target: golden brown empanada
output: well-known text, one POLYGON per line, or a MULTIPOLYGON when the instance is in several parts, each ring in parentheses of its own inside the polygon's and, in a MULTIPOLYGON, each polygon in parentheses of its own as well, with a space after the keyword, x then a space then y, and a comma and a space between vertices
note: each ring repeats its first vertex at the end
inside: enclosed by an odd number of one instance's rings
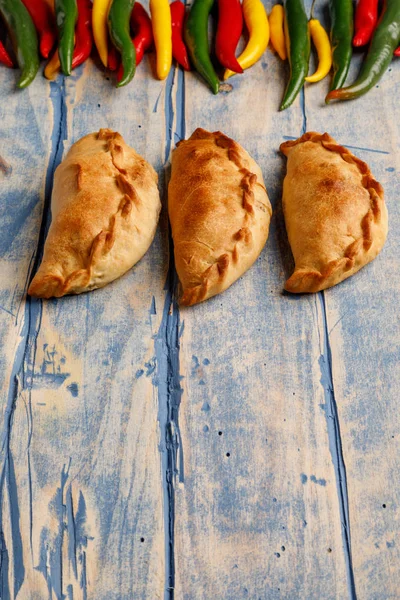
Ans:
POLYGON ((80 293, 104 286, 125 273, 145 254, 154 237, 161 207, 157 183, 157 175, 153 168, 125 142, 120 134, 107 129, 102 129, 97 133, 92 133, 82 138, 72 146, 65 159, 56 169, 52 197, 52 221, 45 244, 42 262, 28 290, 29 295, 48 298, 80 293))
POLYGON ((255 162, 240 145, 220 132, 211 133, 198 128, 188 140, 179 143, 172 156, 172 170, 168 193, 168 207, 173 237, 176 269, 183 289, 181 305, 193 305, 224 291, 250 267, 259 255, 267 239, 272 210, 265 187, 261 170, 255 162))
POLYGON ((347 149, 337 144, 335 140, 327 134, 308 132, 298 139, 281 144, 280 149, 287 158, 287 172, 283 186, 283 210, 288 237, 295 262, 295 271, 285 284, 285 289, 292 293, 316 292, 332 286, 349 277, 375 258, 382 248, 387 237, 388 219, 382 186, 373 177, 367 164, 358 159, 347 149))

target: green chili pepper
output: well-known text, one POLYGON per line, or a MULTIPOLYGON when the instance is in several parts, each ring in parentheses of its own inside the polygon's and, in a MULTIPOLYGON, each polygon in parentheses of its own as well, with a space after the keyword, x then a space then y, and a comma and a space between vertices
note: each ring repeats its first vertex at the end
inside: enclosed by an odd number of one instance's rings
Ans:
POLYGON ((62 70, 65 75, 70 75, 72 68, 72 60, 74 48, 75 25, 77 21, 78 15, 77 3, 76 0, 55 0, 55 7, 56 17, 59 39, 59 46, 58 50, 61 67, 62 70))
POLYGON ((26 87, 32 82, 36 75, 39 67, 38 40, 36 30, 28 11, 21 0, 0 0, 0 12, 6 24, 11 36, 17 58, 18 65, 22 71, 20 78, 17 85, 20 89, 26 87))
POLYGON ((308 72, 310 49, 310 38, 308 26, 308 18, 305 11, 303 0, 284 0, 285 19, 284 21, 286 45, 287 46, 290 69, 290 76, 280 108, 280 110, 284 110, 292 104, 303 85, 308 72))
POLYGON ((344 100, 356 98, 364 94, 374 86, 380 79, 388 67, 393 57, 393 53, 397 46, 400 40, 400 0, 386 0, 384 4, 383 11, 374 34, 366 57, 362 65, 360 73, 356 81, 350 86, 329 92, 326 98, 327 104, 332 100, 344 100))
POLYGON ((111 40, 121 55, 121 59, 123 70, 123 75, 121 80, 117 83, 117 87, 123 86, 129 83, 133 78, 135 74, 136 64, 136 51, 130 35, 130 19, 135 0, 112 0, 109 10, 108 17, 108 23, 111 40))
POLYGON ((196 0, 192 6, 184 28, 184 36, 187 47, 194 66, 198 72, 207 82, 210 86, 214 94, 217 94, 219 90, 219 81, 211 61, 210 56, 208 42, 208 19, 214 0, 196 0))
POLYGON ((353 17, 353 4, 352 0, 330 0, 331 29, 330 36, 331 38, 332 52, 333 74, 330 89, 334 90, 341 87, 344 83, 347 76, 352 55, 353 17))

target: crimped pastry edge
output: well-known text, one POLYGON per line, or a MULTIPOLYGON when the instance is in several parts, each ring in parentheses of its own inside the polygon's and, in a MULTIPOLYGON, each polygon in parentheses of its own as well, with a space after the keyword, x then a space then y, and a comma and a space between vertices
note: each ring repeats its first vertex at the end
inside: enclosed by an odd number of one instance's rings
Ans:
MULTIPOLYGON (((218 293, 227 274, 231 263, 235 264, 239 259, 240 253, 244 248, 250 250, 253 242, 252 235, 249 225, 255 218, 253 189, 257 185, 261 186, 266 192, 265 186, 258 181, 257 175, 248 170, 244 164, 240 154, 242 150, 241 146, 235 141, 219 131, 210 132, 198 127, 188 139, 180 141, 177 146, 196 139, 206 139, 213 140, 216 145, 227 150, 229 160, 233 162, 243 176, 240 185, 243 190, 243 208, 246 212, 244 216, 242 226, 233 236, 237 241, 232 251, 224 253, 218 257, 212 265, 205 270, 201 276, 201 282, 197 285, 184 290, 180 300, 181 306, 192 306, 218 293)), ((271 216, 272 210, 270 206, 265 205, 271 216)))
MULTIPOLYGON (((116 213, 110 216, 109 226, 108 230, 102 230, 94 237, 91 247, 87 264, 84 268, 75 270, 66 277, 54 274, 40 275, 35 275, 28 289, 29 296, 46 298, 61 297, 70 293, 79 293, 83 291, 90 291, 93 287, 88 287, 95 267, 99 259, 110 252, 114 244, 117 217, 128 218, 134 204, 138 205, 140 201, 135 189, 126 177, 126 171, 120 169, 117 165, 116 155, 123 150, 120 142, 124 140, 120 133, 111 130, 107 128, 101 128, 97 134, 97 139, 104 140, 106 144, 105 152, 110 152, 112 163, 118 172, 117 179, 118 185, 124 195, 116 213)), ((81 186, 81 168, 77 173, 78 190, 81 186)))
POLYGON ((352 269, 358 256, 363 253, 367 253, 372 245, 372 223, 380 223, 384 201, 384 191, 380 183, 374 178, 368 165, 343 146, 339 145, 328 133, 320 134, 316 132, 306 132, 299 139, 283 142, 280 146, 280 151, 287 157, 290 149, 299 144, 309 141, 320 144, 326 149, 340 155, 344 161, 355 165, 362 176, 362 185, 370 195, 370 208, 361 221, 362 237, 354 241, 345 249, 343 257, 330 262, 324 271, 297 269, 285 283, 285 290, 294 293, 315 292, 332 286, 339 282, 334 282, 330 285, 325 285, 339 270, 343 273, 352 269))

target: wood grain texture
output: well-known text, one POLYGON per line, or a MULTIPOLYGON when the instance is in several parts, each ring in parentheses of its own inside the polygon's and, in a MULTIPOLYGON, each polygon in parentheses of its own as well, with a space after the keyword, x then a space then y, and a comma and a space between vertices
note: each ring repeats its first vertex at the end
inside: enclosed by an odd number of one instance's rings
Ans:
MULTIPOLYGON (((0 159, 0 176, 2 193, 0 211, 1 238, 0 243, 1 286, 0 291, 0 324, 3 349, 0 359, 0 386, 2 397, 7 396, 14 356, 17 350, 23 324, 24 307, 21 306, 37 243, 46 178, 46 164, 49 158, 51 148, 52 110, 51 104, 42 101, 41 94, 43 83, 38 78, 25 94, 15 94, 15 72, 2 68, 2 78, 0 112, 2 124, 0 135, 1 142, 0 159)), ((2 401, 2 411, 6 404, 2 401)))
MULTIPOLYGON (((383 81, 362 100, 325 107, 324 98, 329 81, 307 86, 289 111, 278 113, 288 68, 268 50, 259 63, 242 76, 232 78, 215 98, 196 74, 174 69, 165 83, 151 76, 154 55, 144 59, 131 85, 117 91, 102 68, 90 61, 67 78, 60 77, 51 85, 39 76, 27 91, 14 91, 16 73, 1 67, 0 106, 1 125, 0 282, 0 377, 2 430, 0 496, 0 599, 200 600, 211 597, 228 600, 397 598, 399 588, 399 494, 396 478, 399 469, 398 368, 399 321, 396 314, 397 297, 400 143, 398 119, 399 64, 395 62, 383 81), (115 128, 158 170, 164 203, 169 154, 175 143, 199 127, 222 131, 240 142, 261 165, 274 212, 269 240, 257 263, 226 293, 192 309, 178 309, 173 259, 169 254, 165 208, 155 242, 141 262, 120 280, 89 294, 44 302, 25 298, 26 286, 42 250, 48 223, 53 171, 74 140, 101 127, 115 128), (285 159, 278 154, 279 143, 312 129, 326 131, 368 163, 385 189, 389 212, 390 237, 380 257, 354 277, 324 294, 296 297, 281 292, 292 265, 280 205, 285 159)), ((325 19, 326 1, 316 8, 316 16, 325 19)), ((348 80, 357 71, 357 57, 348 80)))
POLYGON ((184 483, 176 489, 176 532, 175 547, 177 567, 176 597, 180 599, 223 598, 342 598, 347 596, 346 575, 335 475, 329 448, 324 392, 318 360, 323 350, 316 306, 312 297, 296 297, 282 294, 285 275, 291 261, 284 235, 280 203, 284 161, 277 151, 284 135, 299 136, 304 124, 301 98, 291 110, 280 114, 276 113, 283 90, 284 69, 275 56, 268 52, 248 74, 231 79, 233 91, 212 98, 207 88, 199 86, 195 74, 185 75, 186 119, 187 137, 198 126, 211 130, 221 130, 242 144, 260 164, 275 212, 267 245, 254 267, 224 294, 191 309, 180 310, 185 326, 181 347, 181 370, 185 377, 181 421, 185 469, 184 483))
MULTIPOLYGON (((162 598, 164 585, 164 538, 157 398, 154 385, 155 359, 153 338, 160 326, 152 307, 164 302, 163 284, 166 275, 165 242, 159 232, 155 242, 144 259, 124 277, 98 292, 56 301, 23 300, 21 330, 18 339, 23 347, 12 418, 8 425, 9 447, 4 460, 7 475, 3 490, 3 519, 9 521, 3 533, 7 559, 2 562, 3 597, 34 598, 94 598, 99 599, 162 598)), ((39 197, 46 170, 46 154, 52 146, 49 169, 53 170, 71 144, 82 136, 101 127, 115 128, 163 174, 165 113, 154 108, 164 87, 151 77, 148 63, 139 71, 134 85, 118 92, 94 64, 88 63, 70 78, 49 84, 39 78, 37 85, 52 99, 45 102, 37 97, 37 105, 46 107, 38 120, 38 131, 30 140, 19 125, 20 137, 34 157, 32 172, 37 174, 33 181, 23 173, 26 157, 14 157, 15 173, 21 172, 19 181, 29 182, 35 199, 39 197), (36 150, 42 135, 44 139, 42 156, 36 150)), ((18 268, 24 285, 30 257, 36 246, 40 227, 40 203, 36 200, 34 224, 24 224, 18 215, 25 239, 30 235, 30 247, 26 257, 20 252, 18 268)), ((13 90, 5 98, 17 98, 13 90)), ((11 257, 5 263, 13 268, 11 257)))
MULTIPOLYGON (((25 94, 17 94, 15 90, 16 72, 2 69, 1 102, 1 178, 2 189, 1 202, 1 289, 0 334, 2 343, 0 380, 1 396, 1 497, 0 528, 1 550, 0 583, 1 595, 5 598, 15 597, 22 583, 24 575, 21 568, 23 551, 19 518, 20 508, 16 498, 17 481, 13 458, 10 452, 10 434, 14 419, 15 399, 24 383, 22 368, 29 326, 25 301, 25 294, 34 259, 40 227, 46 180, 46 168, 51 152, 52 107, 50 102, 42 102, 41 93, 43 82, 37 79, 25 94)), ((28 429, 24 436, 25 447, 28 434, 28 429)))
MULTIPOLYGON (((349 502, 351 551, 357 597, 365 599, 398 598, 400 586, 400 572, 397 566, 400 560, 398 540, 400 529, 399 513, 400 493, 395 479, 399 468, 399 428, 398 393, 400 381, 397 365, 399 352, 399 321, 396 309, 399 292, 399 207, 400 132, 398 116, 399 65, 394 63, 382 81, 367 95, 354 102, 343 103, 332 106, 333 131, 338 143, 352 147, 355 154, 368 163, 376 179, 383 185, 389 213, 389 233, 387 242, 380 256, 351 279, 325 293, 327 313, 326 324, 331 351, 334 392, 339 416, 344 463, 346 468, 349 502)), ((331 131, 331 125, 326 119, 326 109, 320 106, 317 98, 322 92, 311 86, 306 93, 306 111, 309 129, 320 131, 331 131)), ((354 78, 356 65, 348 80, 354 78)))

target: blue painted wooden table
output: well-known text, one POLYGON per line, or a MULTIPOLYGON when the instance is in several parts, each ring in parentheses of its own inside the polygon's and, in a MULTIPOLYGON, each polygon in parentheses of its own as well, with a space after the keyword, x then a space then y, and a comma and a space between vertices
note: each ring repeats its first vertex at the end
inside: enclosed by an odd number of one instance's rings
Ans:
MULTIPOLYGON (((289 111, 277 113, 288 69, 269 50, 252 70, 231 80, 232 88, 214 97, 196 75, 173 69, 165 83, 154 79, 147 58, 130 86, 116 91, 106 73, 90 61, 69 76, 50 83, 40 76, 25 92, 15 92, 15 72, 1 68, 1 218, 0 355, 1 419, 0 599, 41 600, 49 599, 148 600, 174 597, 179 600, 340 599, 384 600, 400 598, 400 507, 399 346, 400 324, 398 319, 400 230, 400 128, 399 124, 400 64, 394 64, 376 89, 357 101, 326 107, 323 101, 329 82, 308 85, 289 111), (225 132, 244 145, 260 164, 274 210, 270 237, 255 266, 224 294, 191 309, 179 309, 164 209, 155 241, 146 256, 127 275, 103 289, 82 296, 43 301, 26 297, 27 285, 39 262, 50 218, 50 199, 54 170, 75 140, 104 126, 118 130, 158 170, 164 201, 170 154, 176 142, 198 127, 225 132), (307 130, 327 131, 366 162, 385 189, 391 229, 382 255, 355 276, 325 293, 297 297, 281 293, 292 264, 280 208, 285 162, 277 150, 283 140, 297 137, 307 130)), ((357 57, 349 79, 357 73, 357 57)))

